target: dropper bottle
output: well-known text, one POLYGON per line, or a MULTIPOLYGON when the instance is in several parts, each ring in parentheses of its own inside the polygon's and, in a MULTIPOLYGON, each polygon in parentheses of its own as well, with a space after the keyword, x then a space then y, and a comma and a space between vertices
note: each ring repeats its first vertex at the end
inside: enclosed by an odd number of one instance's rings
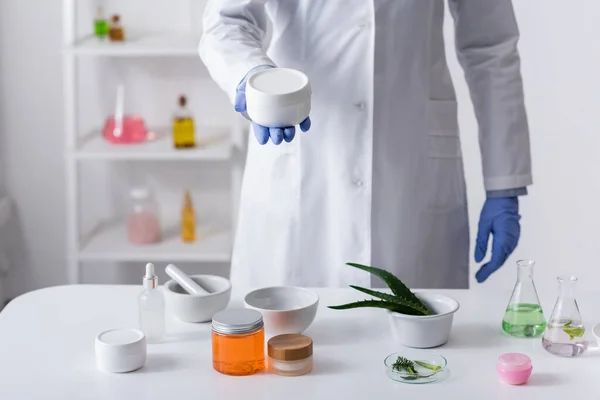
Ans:
POLYGON ((163 294, 158 287, 158 278, 155 274, 155 269, 152 263, 146 264, 146 273, 143 279, 143 290, 139 297, 139 319, 140 329, 143 331, 148 343, 155 343, 159 342, 164 338, 165 332, 165 303, 163 294))

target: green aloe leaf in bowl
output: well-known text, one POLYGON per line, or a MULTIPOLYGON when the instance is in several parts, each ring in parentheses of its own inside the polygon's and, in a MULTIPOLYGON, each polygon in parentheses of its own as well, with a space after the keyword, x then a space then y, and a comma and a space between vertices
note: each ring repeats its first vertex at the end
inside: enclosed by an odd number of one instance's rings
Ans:
POLYGON ((391 290, 393 294, 385 293, 352 285, 349 287, 381 300, 367 300, 355 302, 337 306, 329 306, 329 308, 339 310, 370 307, 375 308, 381 308, 398 313, 410 315, 432 315, 431 310, 397 277, 388 271, 373 267, 352 263, 346 265, 363 270, 382 279, 391 290))

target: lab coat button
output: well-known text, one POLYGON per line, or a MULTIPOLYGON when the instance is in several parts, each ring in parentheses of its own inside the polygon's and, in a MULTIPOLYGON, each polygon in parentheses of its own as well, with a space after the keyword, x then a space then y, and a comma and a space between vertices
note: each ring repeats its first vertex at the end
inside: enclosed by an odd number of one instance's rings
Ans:
POLYGON ((358 179, 354 181, 355 186, 358 187, 362 187, 364 183, 362 180, 358 179))
POLYGON ((356 107, 360 109, 364 109, 365 107, 365 103, 361 102, 358 102, 354 104, 356 107))

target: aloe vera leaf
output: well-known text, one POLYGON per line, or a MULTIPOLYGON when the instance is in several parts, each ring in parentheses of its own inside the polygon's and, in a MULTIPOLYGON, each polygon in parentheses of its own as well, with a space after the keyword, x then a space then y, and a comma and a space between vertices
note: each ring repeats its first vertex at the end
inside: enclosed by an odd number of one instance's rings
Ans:
POLYGON ((564 324, 562 328, 564 332, 568 335, 571 341, 578 337, 580 338, 584 336, 585 330, 583 327, 580 327, 572 326, 572 321, 570 320, 564 324))
POLYGON ((392 303, 380 300, 365 300, 336 306, 328 306, 328 308, 338 310, 342 310, 358 308, 380 308, 385 309, 403 314, 412 315, 423 315, 412 308, 399 305, 399 304, 392 303))
POLYGON ((377 268, 354 263, 347 263, 347 265, 370 273, 378 277, 383 280, 396 296, 401 296, 410 299, 415 302, 422 305, 426 309, 431 313, 431 310, 417 298, 411 290, 397 277, 393 274, 388 271, 377 268))
POLYGON ((410 375, 400 376, 400 379, 405 380, 414 380, 431 378, 432 377, 438 373, 438 371, 435 371, 430 374, 426 375, 416 374, 418 375, 410 375))
POLYGON ((570 339, 570 340, 574 340, 574 338, 579 337, 579 338, 583 337, 585 332, 584 328, 571 328, 569 329, 563 329, 564 332, 569 335, 570 339))
POLYGON ((435 371, 430 374, 426 375, 416 374, 418 375, 409 375, 401 377, 400 378, 400 379, 407 380, 412 380, 425 379, 430 378, 437 374, 440 371, 435 371))
POLYGON ((397 304, 401 306, 408 307, 412 308, 420 312, 421 315, 430 315, 429 310, 421 305, 401 296, 396 296, 385 293, 364 288, 358 286, 350 285, 350 287, 354 289, 362 292, 371 296, 376 297, 385 301, 397 304))
POLYGON ((414 363, 418 365, 427 369, 435 371, 439 371, 441 368, 440 366, 425 362, 421 361, 416 361, 415 359, 414 363))

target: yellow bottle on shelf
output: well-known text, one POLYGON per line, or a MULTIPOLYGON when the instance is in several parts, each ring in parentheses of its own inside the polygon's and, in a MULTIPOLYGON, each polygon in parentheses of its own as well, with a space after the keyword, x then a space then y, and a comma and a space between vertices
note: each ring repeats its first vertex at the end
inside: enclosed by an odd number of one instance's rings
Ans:
POLYGON ((173 121, 173 140, 175 148, 189 148, 195 146, 195 134, 194 121, 189 111, 186 106, 187 102, 186 96, 179 96, 179 107, 174 116, 173 121))
POLYGON ((181 211, 181 237, 183 242, 190 243, 195 241, 196 232, 196 225, 195 213, 190 193, 187 190, 185 193, 183 207, 181 211))

